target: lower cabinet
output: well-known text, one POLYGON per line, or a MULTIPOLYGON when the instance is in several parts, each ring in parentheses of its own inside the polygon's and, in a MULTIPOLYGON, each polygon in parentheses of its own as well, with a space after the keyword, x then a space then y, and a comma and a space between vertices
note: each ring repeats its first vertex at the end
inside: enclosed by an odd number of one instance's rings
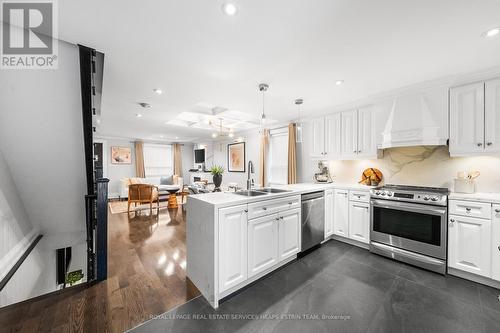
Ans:
POLYGON ((325 233, 324 237, 325 239, 332 235, 333 234, 334 222, 333 224, 334 218, 334 213, 333 215, 334 209, 334 191, 332 190, 326 190, 325 193, 325 222, 324 233, 325 233))
POLYGON ((448 222, 448 266, 457 269, 471 273, 487 277, 491 277, 491 220, 487 219, 473 218, 455 215, 450 215, 448 222))
POLYGON ((493 205, 492 234, 491 232, 492 238, 492 256, 491 260, 492 264, 492 279, 500 281, 500 205, 493 205))
POLYGON ((219 210, 219 245, 219 291, 222 292, 246 280, 248 275, 247 270, 247 205, 241 205, 233 207, 225 208, 219 210))
POLYGON ((285 260, 295 255, 300 252, 301 242, 301 214, 300 209, 295 209, 281 214, 279 217, 279 226, 278 230, 279 238, 279 261, 285 260))
POLYGON ((279 218, 275 215, 249 220, 248 225, 248 268, 249 278, 273 266, 278 262, 278 225, 279 218))
POLYGON ((347 237, 349 236, 348 225, 349 227, 349 207, 348 190, 334 190, 333 224, 333 233, 340 236, 347 237))
POLYGON ((369 244, 370 225, 369 204, 361 202, 352 202, 352 200, 349 204, 349 237, 354 240, 365 243, 369 244))

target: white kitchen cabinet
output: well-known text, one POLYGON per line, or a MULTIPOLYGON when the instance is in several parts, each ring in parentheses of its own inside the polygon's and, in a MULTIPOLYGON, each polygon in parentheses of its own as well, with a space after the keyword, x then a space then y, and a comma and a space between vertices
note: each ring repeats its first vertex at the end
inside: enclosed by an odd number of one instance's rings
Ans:
POLYGON ((450 89, 450 139, 449 143, 450 149, 450 154, 455 155, 460 155, 472 153, 479 153, 484 151, 484 83, 480 82, 450 89))
POLYGON ((368 244, 369 242, 370 221, 369 208, 369 204, 364 202, 355 202, 351 201, 349 204, 349 237, 354 240, 368 244))
POLYGON ((358 110, 358 123, 357 154, 358 158, 369 158, 375 156, 377 153, 376 137, 375 130, 375 125, 374 112, 372 108, 366 107, 358 110))
POLYGON ((491 247, 492 254, 491 258, 492 268, 492 279, 500 281, 500 205, 493 205, 493 215, 491 231, 492 241, 492 249, 491 247))
POLYGON ((500 153, 500 78, 494 80, 486 81, 485 86, 485 153, 500 153))
POLYGON ((500 79, 494 79, 484 82, 480 82, 453 88, 450 89, 450 155, 455 156, 461 156, 500 153, 500 79))
POLYGON ((348 190, 340 190, 338 189, 334 191, 333 226, 333 234, 341 236, 348 237, 349 233, 348 229, 349 225, 349 209, 348 190))
POLYGON ((357 158, 358 148, 358 110, 350 110, 352 111, 341 112, 341 131, 342 135, 341 142, 341 153, 342 159, 353 159, 357 158))
POLYGON ((311 157, 322 158, 325 156, 325 116, 320 118, 316 118, 311 121, 312 132, 311 153, 311 157))
POLYGON ((448 265, 453 268, 490 278, 491 272, 491 219, 472 218, 455 215, 450 215, 448 226, 448 265))
POLYGON ((279 219, 277 214, 274 214, 260 218, 249 220, 248 225, 248 276, 251 277, 277 264, 278 260, 278 227, 279 229, 278 222, 279 219))
POLYGON ((325 138, 325 155, 330 159, 338 159, 341 155, 341 113, 337 113, 325 117, 325 128, 324 132, 325 138))
POLYGON ((240 205, 234 207, 224 208, 219 210, 219 229, 218 233, 219 237, 219 291, 221 292, 239 284, 247 279, 247 205, 240 205))
POLYGON ((334 208, 334 190, 326 190, 325 193, 325 226, 324 231, 325 235, 325 239, 329 237, 333 234, 334 208))
POLYGON ((279 214, 279 228, 278 232, 279 236, 279 261, 285 260, 295 255, 300 252, 301 242, 300 238, 301 230, 301 216, 300 209, 297 209, 288 211, 279 214))

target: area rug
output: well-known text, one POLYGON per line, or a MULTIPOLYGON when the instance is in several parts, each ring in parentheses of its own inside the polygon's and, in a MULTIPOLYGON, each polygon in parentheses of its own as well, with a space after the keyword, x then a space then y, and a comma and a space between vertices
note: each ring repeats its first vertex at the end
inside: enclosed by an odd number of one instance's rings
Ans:
MULTIPOLYGON (((127 201, 112 201, 108 203, 108 204, 111 214, 114 214, 127 213, 127 209, 128 203, 127 201)), ((133 203, 131 206, 130 211, 149 210, 150 208, 149 204, 138 205, 136 208, 133 203)), ((159 204, 160 209, 162 209, 167 208, 168 202, 166 201, 160 201, 160 206, 159 204)), ((178 204, 180 205, 182 204, 180 198, 178 198, 178 204)), ((153 209, 156 209, 156 205, 154 202, 153 207, 153 209)))

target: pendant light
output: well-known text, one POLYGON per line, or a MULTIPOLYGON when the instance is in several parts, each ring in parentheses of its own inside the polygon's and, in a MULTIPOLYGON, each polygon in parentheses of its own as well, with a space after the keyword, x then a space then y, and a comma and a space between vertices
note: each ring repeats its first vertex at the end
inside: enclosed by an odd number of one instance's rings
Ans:
POLYGON ((265 126, 266 124, 265 105, 265 92, 268 90, 269 86, 268 84, 262 83, 260 84, 259 85, 259 91, 262 92, 262 112, 260 122, 260 129, 259 131, 262 135, 265 126))
POLYGON ((294 103, 298 106, 298 118, 296 124, 296 142, 298 143, 302 143, 303 141, 302 129, 301 114, 301 106, 303 103, 303 99, 296 99, 294 103))

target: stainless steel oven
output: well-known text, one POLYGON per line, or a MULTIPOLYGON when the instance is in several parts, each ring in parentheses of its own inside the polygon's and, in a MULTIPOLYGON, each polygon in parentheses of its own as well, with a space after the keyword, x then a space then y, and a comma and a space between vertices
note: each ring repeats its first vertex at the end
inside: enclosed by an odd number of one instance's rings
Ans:
POLYGON ((386 186, 378 189, 372 190, 370 204, 370 251, 444 274, 446 270, 447 248, 447 189, 433 189, 417 187, 386 186))

